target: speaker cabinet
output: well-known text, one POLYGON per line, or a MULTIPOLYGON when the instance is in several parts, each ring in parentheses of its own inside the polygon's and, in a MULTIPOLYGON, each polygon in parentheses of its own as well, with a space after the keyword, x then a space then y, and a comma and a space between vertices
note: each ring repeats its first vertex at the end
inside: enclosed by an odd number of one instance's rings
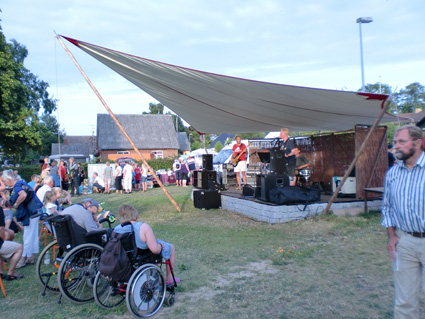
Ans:
POLYGON ((287 173, 285 151, 276 148, 270 150, 270 173, 273 174, 285 174, 287 173))
POLYGON ((212 154, 203 154, 202 157, 203 167, 202 165, 203 170, 207 170, 212 171, 213 169, 213 158, 212 154))
POLYGON ((248 184, 249 185, 245 185, 242 190, 243 197, 254 197, 258 198, 260 195, 261 188, 258 186, 255 187, 248 184))
POLYGON ((263 201, 270 201, 269 194, 270 190, 271 190, 276 187, 289 186, 289 178, 287 174, 261 174, 257 175, 257 183, 260 187, 259 197, 256 197, 259 199, 263 201))
POLYGON ((205 189, 210 189, 212 184, 213 186, 216 181, 216 171, 210 170, 197 170, 193 172, 194 176, 194 182, 193 186, 196 188, 205 189))
POLYGON ((194 202, 194 206, 195 208, 204 209, 213 209, 220 208, 221 206, 221 195, 220 191, 216 190, 194 190, 193 193, 194 202))

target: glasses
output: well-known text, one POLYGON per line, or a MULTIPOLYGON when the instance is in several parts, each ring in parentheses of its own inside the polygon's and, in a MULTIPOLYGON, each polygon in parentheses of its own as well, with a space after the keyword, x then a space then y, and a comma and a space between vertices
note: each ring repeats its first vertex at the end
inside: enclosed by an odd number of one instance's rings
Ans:
POLYGON ((393 144, 394 146, 398 144, 400 145, 404 145, 408 142, 410 141, 414 141, 418 139, 412 139, 410 140, 401 140, 395 141, 394 139, 393 144))

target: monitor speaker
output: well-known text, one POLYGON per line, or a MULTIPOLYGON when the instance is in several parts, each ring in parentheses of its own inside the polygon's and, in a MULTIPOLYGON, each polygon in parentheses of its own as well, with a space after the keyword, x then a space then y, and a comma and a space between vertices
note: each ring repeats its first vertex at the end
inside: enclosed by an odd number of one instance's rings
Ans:
POLYGON ((203 154, 202 156, 203 166, 203 170, 213 170, 213 158, 212 154, 203 154))
POLYGON ((220 191, 216 190, 194 190, 193 192, 194 206, 195 208, 204 209, 211 209, 220 208, 221 206, 221 195, 220 191))
POLYGON ((270 150, 270 173, 273 174, 285 174, 287 173, 285 151, 278 149, 275 148, 270 150))
POLYGON ((211 187, 215 188, 211 182, 216 182, 217 175, 216 171, 210 170, 197 170, 193 172, 194 176, 194 182, 193 186, 197 188, 206 189, 210 189, 211 187))
POLYGON ((270 190, 277 187, 289 186, 289 178, 287 174, 259 174, 261 175, 257 175, 257 183, 260 187, 260 191, 257 198, 258 198, 263 201, 270 201, 269 194, 270 190))
POLYGON ((260 187, 258 186, 254 187, 254 186, 247 184, 249 185, 245 185, 242 190, 243 197, 259 197, 260 191, 260 187))

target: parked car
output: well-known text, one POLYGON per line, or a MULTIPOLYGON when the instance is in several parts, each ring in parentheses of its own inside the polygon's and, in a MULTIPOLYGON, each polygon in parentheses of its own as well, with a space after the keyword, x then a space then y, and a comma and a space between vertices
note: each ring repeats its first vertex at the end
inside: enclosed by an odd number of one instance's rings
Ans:
POLYGON ((136 162, 133 158, 129 157, 118 157, 116 161, 118 162, 121 167, 123 167, 125 165, 125 161, 129 161, 130 164, 136 163, 136 162))

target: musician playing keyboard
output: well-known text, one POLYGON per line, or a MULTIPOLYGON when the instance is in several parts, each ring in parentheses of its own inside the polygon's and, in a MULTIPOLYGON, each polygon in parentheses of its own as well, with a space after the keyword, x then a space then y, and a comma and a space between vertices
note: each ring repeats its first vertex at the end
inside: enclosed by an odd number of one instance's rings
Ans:
POLYGON ((234 171, 236 174, 237 181, 238 185, 237 189, 239 190, 242 189, 241 184, 240 172, 241 174, 242 172, 242 177, 244 185, 244 187, 247 183, 246 172, 247 168, 246 157, 247 148, 245 144, 241 143, 241 137, 237 135, 235 139, 237 143, 233 145, 232 163, 235 167, 234 166, 234 171))

